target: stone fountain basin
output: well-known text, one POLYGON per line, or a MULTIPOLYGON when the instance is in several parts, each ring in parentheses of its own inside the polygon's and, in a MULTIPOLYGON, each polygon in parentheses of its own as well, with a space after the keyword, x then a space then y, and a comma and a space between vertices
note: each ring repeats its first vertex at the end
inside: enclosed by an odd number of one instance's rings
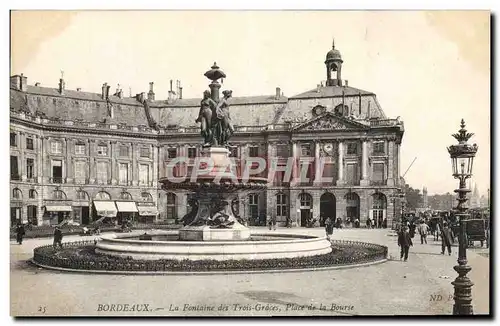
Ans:
MULTIPOLYGON (((126 234, 108 234, 102 236, 96 245, 96 253, 112 256, 146 260, 172 259, 177 260, 226 260, 292 258, 326 254, 331 252, 331 243, 324 237, 317 237, 308 235, 272 233, 251 233, 253 237, 263 237, 267 239, 254 241, 250 240, 214 241, 183 241, 177 240, 169 241, 137 240, 143 232, 134 232, 126 234)), ((179 231, 170 231, 157 230, 147 232, 148 235, 155 236, 177 235, 179 231)))

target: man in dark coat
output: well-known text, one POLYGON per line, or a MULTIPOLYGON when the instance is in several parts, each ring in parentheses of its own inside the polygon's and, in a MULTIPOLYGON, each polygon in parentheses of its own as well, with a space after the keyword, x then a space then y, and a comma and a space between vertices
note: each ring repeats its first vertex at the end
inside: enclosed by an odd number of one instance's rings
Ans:
POLYGON ((327 237, 330 241, 331 236, 333 233, 334 223, 332 218, 331 217, 327 217, 325 221, 325 229, 327 236, 327 237))
POLYGON ((54 233, 54 237, 53 246, 56 250, 58 245, 62 250, 62 241, 63 235, 62 231, 59 226, 56 226, 54 233))
POLYGON ((449 256, 450 254, 451 256, 451 245, 453 241, 453 238, 451 230, 449 227, 450 226, 446 223, 444 223, 443 228, 441 232, 442 244, 442 250, 441 254, 443 254, 444 256, 445 248, 447 248, 449 256))
POLYGON ((19 245, 20 244, 21 246, 23 239, 24 234, 25 236, 25 229, 23 224, 19 223, 18 222, 16 229, 16 239, 19 245))
POLYGON ((405 262, 408 260, 409 247, 414 245, 413 244, 410 235, 408 231, 408 227, 407 226, 403 226, 398 236, 398 244, 401 248, 400 254, 400 258, 402 261, 403 257, 405 262))

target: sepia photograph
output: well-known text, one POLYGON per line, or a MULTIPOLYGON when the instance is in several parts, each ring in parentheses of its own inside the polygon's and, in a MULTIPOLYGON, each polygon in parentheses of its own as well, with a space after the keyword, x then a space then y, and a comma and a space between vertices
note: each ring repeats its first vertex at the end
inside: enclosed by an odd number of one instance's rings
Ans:
POLYGON ((9 91, 10 171, 9 187, 10 227, 9 257, 10 315, 14 317, 221 317, 257 317, 461 316, 492 317, 490 273, 491 145, 491 12, 487 10, 384 11, 276 10, 10 10, 10 87, 9 91))

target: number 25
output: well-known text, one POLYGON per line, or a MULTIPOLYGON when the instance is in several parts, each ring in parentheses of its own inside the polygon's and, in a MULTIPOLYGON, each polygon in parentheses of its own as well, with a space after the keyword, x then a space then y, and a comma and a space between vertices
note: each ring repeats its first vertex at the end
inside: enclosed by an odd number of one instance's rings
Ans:
POLYGON ((46 307, 44 306, 39 306, 38 308, 38 312, 45 313, 46 311, 46 307))

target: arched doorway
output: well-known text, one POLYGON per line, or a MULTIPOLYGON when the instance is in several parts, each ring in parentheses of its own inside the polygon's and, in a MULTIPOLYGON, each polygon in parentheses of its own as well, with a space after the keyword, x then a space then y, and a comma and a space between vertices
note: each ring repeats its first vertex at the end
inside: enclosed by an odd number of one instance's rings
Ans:
POLYGON ((334 220, 336 219, 336 200, 335 196, 331 193, 329 192, 325 192, 320 198, 320 226, 324 226, 327 218, 330 217, 334 220))
POLYGON ((371 213, 372 221, 373 226, 377 228, 381 228, 383 224, 384 220, 387 216, 387 199, 385 195, 381 193, 376 193, 372 195, 372 203, 373 201, 371 213))
POLYGON ((344 198, 346 202, 346 219, 352 223, 357 219, 360 221, 360 199, 358 194, 354 192, 348 192, 344 197, 344 198))
POLYGON ((299 205, 300 212, 300 216, 301 226, 306 227, 308 218, 310 218, 311 212, 313 205, 313 200, 311 195, 307 193, 304 192, 299 195, 300 207, 299 205))

